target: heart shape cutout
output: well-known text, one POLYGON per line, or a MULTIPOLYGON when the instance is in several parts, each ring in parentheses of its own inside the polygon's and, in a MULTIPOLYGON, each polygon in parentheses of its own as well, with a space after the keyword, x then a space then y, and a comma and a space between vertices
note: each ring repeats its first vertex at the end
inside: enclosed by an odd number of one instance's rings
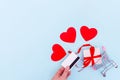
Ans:
POLYGON ((83 26, 80 28, 80 32, 82 36, 85 41, 88 41, 94 38, 97 34, 97 30, 94 28, 88 28, 87 26, 83 26))
POLYGON ((53 52, 51 56, 51 59, 54 61, 58 61, 62 59, 66 54, 65 50, 62 48, 63 47, 58 44, 54 44, 52 48, 53 52))
POLYGON ((75 28, 71 27, 67 29, 67 32, 64 32, 60 34, 60 39, 64 41, 64 42, 73 43, 75 42, 76 36, 76 32, 75 28))

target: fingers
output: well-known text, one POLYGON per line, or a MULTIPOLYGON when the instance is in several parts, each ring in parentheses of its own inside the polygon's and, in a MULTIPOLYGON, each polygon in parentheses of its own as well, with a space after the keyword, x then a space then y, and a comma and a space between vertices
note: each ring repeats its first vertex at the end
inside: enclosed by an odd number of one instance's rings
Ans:
POLYGON ((53 80, 58 80, 56 79, 60 80, 58 79, 62 80, 66 80, 69 76, 71 73, 69 70, 69 67, 63 68, 65 67, 61 67, 56 73, 52 79, 53 80))
POLYGON ((70 75, 69 66, 67 66, 64 71, 62 75, 62 77, 66 78, 70 75))
POLYGON ((63 73, 65 69, 66 68, 62 67, 57 71, 56 75, 59 76, 61 76, 63 73))
POLYGON ((67 77, 65 78, 68 78, 71 74, 71 72, 69 70, 67 77))

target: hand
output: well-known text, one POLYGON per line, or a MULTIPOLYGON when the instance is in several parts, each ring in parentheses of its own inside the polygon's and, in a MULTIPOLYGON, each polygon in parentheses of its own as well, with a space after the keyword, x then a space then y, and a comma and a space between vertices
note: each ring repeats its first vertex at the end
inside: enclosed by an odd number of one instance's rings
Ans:
POLYGON ((53 77, 52 80, 67 80, 67 78, 68 78, 70 74, 69 67, 63 68, 65 67, 61 67, 53 77))

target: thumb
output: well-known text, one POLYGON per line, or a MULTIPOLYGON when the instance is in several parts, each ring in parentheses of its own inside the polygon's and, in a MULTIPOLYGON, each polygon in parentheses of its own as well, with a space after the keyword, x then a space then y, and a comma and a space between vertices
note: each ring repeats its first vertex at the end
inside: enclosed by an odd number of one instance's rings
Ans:
POLYGON ((64 71, 64 68, 62 67, 57 71, 56 76, 61 76, 64 71))
POLYGON ((69 68, 69 66, 67 66, 64 71, 62 75, 63 78, 67 78, 70 73, 69 68))

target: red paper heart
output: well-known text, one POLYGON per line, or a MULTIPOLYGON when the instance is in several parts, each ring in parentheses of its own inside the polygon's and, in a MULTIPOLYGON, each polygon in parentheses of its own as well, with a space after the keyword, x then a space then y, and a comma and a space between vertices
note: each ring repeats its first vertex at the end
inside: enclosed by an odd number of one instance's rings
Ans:
POLYGON ((58 44, 54 44, 52 48, 53 52, 51 56, 51 59, 54 61, 58 61, 62 59, 66 54, 65 50, 62 48, 63 47, 58 44))
POLYGON ((87 26, 83 26, 80 28, 80 32, 85 41, 88 41, 94 38, 97 34, 97 30, 94 28, 90 28, 90 30, 87 26))
POLYGON ((76 32, 75 28, 71 27, 67 29, 67 32, 64 32, 60 34, 61 41, 62 40, 65 42, 74 43, 76 38, 76 32))

